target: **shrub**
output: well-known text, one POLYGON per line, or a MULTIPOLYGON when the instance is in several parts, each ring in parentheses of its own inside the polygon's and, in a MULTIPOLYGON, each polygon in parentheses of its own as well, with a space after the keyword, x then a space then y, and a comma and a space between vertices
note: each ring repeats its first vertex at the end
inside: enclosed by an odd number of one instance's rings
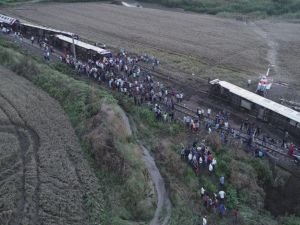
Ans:
POLYGON ((268 161, 266 160, 254 159, 250 161, 257 174, 257 178, 258 182, 261 186, 270 185, 272 182, 273 178, 273 174, 268 161))
POLYGON ((237 207, 239 202, 238 196, 237 194, 237 190, 231 185, 230 184, 227 188, 227 205, 229 209, 233 209, 237 207))
POLYGON ((216 193, 218 189, 214 182, 209 178, 203 175, 204 176, 201 176, 199 180, 201 188, 203 186, 206 191, 208 191, 210 193, 216 193))
POLYGON ((215 133, 214 133, 210 135, 209 135, 207 139, 207 141, 210 147, 211 147, 213 151, 217 153, 221 150, 222 146, 222 145, 219 135, 215 133))
POLYGON ((147 125, 150 127, 155 128, 157 128, 159 126, 158 122, 155 117, 154 113, 148 109, 142 107, 138 107, 137 109, 137 113, 139 118, 142 121, 147 125))
POLYGON ((294 215, 290 215, 290 216, 281 217, 280 220, 282 224, 283 225, 299 225, 300 223, 300 217, 294 215))

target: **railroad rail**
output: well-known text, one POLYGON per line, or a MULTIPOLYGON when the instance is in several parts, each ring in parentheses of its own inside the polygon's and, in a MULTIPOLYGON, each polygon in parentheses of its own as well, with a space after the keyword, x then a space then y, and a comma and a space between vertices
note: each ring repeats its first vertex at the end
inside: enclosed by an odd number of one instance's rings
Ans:
MULTIPOLYGON (((290 163, 291 163, 291 159, 287 154, 287 153, 280 149, 276 146, 268 143, 264 144, 263 144, 261 139, 255 139, 255 144, 260 147, 264 149, 270 154, 267 155, 271 154, 273 160, 275 158, 276 162, 283 161, 290 163)), ((150 69, 146 67, 142 67, 141 69, 151 73, 152 74, 156 77, 161 80, 165 80, 169 82, 182 85, 182 81, 178 79, 168 77, 164 74, 158 71, 150 71, 150 69)), ((195 119, 197 118, 196 114, 196 110, 194 110, 190 108, 177 103, 175 103, 174 108, 176 111, 184 115, 187 115, 195 119)), ((246 140, 249 138, 249 135, 240 132, 239 138, 246 140)), ((197 89, 196 92, 204 94, 208 96, 210 94, 206 91, 197 89)), ((99 86, 100 84, 93 82, 99 86)), ((56 58, 59 55, 55 55, 56 58)), ((220 132, 223 129, 219 129, 220 132)), ((31 44, 28 45, 32 46, 31 44)))

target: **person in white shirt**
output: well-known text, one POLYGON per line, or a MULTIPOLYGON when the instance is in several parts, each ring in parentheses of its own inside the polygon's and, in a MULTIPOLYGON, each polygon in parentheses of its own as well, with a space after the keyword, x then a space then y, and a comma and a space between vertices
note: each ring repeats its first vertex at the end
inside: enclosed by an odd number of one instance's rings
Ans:
POLYGON ((208 107, 207 113, 208 117, 210 117, 211 111, 210 107, 209 109, 208 107))
POLYGON ((199 157, 199 166, 202 166, 203 161, 202 157, 199 157))
POLYGON ((208 134, 212 133, 210 132, 212 131, 210 127, 208 129, 208 134))
POLYGON ((213 169, 215 169, 215 167, 217 163, 217 162, 216 158, 213 158, 212 163, 213 169))
POLYGON ((209 165, 209 172, 211 173, 213 171, 213 167, 211 162, 209 165))
POLYGON ((203 197, 205 193, 205 190, 202 186, 201 188, 200 192, 201 196, 201 199, 203 197))
POLYGON ((188 156, 188 160, 191 161, 193 157, 192 154, 192 152, 190 152, 188 156))
POLYGON ((166 111, 163 115, 164 121, 167 122, 167 117, 168 115, 166 111))
POLYGON ((219 194, 220 200, 224 200, 226 193, 222 190, 218 192, 220 193, 219 194))
POLYGON ((207 225, 207 220, 206 216, 202 218, 204 219, 203 220, 202 225, 207 225))

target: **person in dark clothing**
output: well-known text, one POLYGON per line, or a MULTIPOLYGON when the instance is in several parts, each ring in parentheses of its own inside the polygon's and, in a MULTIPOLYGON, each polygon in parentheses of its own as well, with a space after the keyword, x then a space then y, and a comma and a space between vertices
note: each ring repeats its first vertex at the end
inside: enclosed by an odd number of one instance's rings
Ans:
POLYGON ((238 224, 239 210, 238 208, 237 208, 233 210, 233 224, 236 225, 238 224))

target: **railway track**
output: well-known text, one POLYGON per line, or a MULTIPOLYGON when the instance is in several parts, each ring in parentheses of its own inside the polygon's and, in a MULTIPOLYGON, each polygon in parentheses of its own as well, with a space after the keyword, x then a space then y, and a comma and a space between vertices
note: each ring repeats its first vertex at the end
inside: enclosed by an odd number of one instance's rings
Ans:
MULTIPOLYGON (((255 144, 263 148, 269 153, 277 157, 280 157, 285 159, 291 161, 291 159, 289 155, 281 149, 276 146, 277 145, 271 144, 263 144, 263 140, 258 138, 255 140, 255 144)), ((197 119, 196 113, 196 109, 192 109, 188 107, 179 104, 175 104, 175 109, 176 111, 189 116, 193 118, 193 119, 197 119)), ((178 79, 172 77, 170 78, 169 76, 167 77, 162 73, 158 71, 151 71, 152 74, 156 77, 163 80, 173 83, 178 83, 182 82, 178 79)), ((207 91, 199 89, 196 90, 197 93, 205 94, 208 98, 210 96, 220 100, 224 100, 218 96, 213 95, 207 91)), ((245 134, 240 135, 244 140, 248 139, 249 135, 245 134)), ((150 71, 150 69, 146 67, 141 67, 144 69, 146 68, 147 71, 150 71)), ((248 115, 249 116, 253 117, 251 116, 253 115, 248 115)), ((203 79, 201 80, 206 80, 204 79, 203 79)))
MULTIPOLYGON (((255 138, 255 144, 260 147, 266 150, 267 152, 277 156, 279 156, 289 160, 291 159, 289 155, 284 150, 273 144, 269 143, 263 143, 263 140, 259 138, 255 138)), ((175 104, 175 110, 179 112, 189 116, 193 118, 193 119, 197 119, 197 117, 195 111, 197 111, 179 104, 175 104)), ((248 140, 249 139, 249 135, 245 133, 241 133, 241 131, 238 136, 244 140, 248 140)), ((223 130, 225 130, 224 128, 223 130)))
MULTIPOLYGON (((273 145, 269 144, 264 145, 262 144, 262 140, 258 139, 254 141, 256 145, 263 148, 271 155, 273 159, 275 158, 277 162, 280 161, 288 162, 290 163, 292 161, 290 157, 282 150, 273 145)), ((142 71, 149 73, 153 75, 161 81, 162 80, 167 82, 171 84, 179 85, 181 87, 185 86, 184 85, 182 81, 182 80, 169 76, 167 76, 161 72, 156 70, 153 71, 153 70, 148 67, 144 65, 141 66, 142 71)), ((175 104, 175 111, 183 115, 187 115, 195 119, 197 118, 196 115, 196 109, 193 109, 189 107, 176 103, 175 104)), ((212 95, 206 90, 201 90, 198 86, 197 90, 194 86, 193 90, 196 94, 200 94, 203 96, 208 97, 212 95)), ((246 140, 250 137, 246 134, 241 134, 240 137, 244 140, 246 140)), ((217 106, 213 104, 209 104, 212 106, 220 110, 223 110, 217 106)), ((99 86, 103 87, 103 85, 101 85, 95 82, 91 82, 99 86)), ((217 96, 212 96, 219 99, 221 99, 221 98, 217 96)), ((32 50, 32 46, 29 44, 30 48, 28 49, 32 50)), ((87 78, 79 78, 81 79, 85 79, 87 82, 87 78)), ((57 53, 54 57, 58 57, 57 53)), ((41 50, 37 47, 35 48, 38 48, 40 52, 41 50)), ((89 83, 91 84, 90 80, 89 78, 89 83)), ((207 102, 203 103, 206 104, 207 102)), ((235 114, 232 115, 236 116, 235 114)))

